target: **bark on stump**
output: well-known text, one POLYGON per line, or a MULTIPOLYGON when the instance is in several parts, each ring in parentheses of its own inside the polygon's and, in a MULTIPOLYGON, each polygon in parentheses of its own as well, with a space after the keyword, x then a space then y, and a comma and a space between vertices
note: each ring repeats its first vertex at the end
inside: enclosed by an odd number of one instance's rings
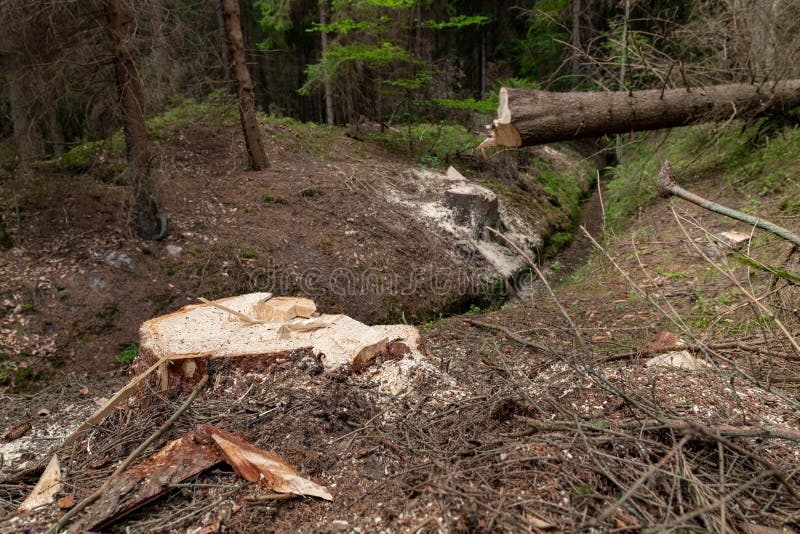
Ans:
POLYGON ((444 204, 454 209, 456 223, 471 227, 476 237, 482 236, 485 226, 497 228, 500 222, 499 207, 497 195, 488 189, 477 184, 466 182, 454 185, 445 192, 444 204))

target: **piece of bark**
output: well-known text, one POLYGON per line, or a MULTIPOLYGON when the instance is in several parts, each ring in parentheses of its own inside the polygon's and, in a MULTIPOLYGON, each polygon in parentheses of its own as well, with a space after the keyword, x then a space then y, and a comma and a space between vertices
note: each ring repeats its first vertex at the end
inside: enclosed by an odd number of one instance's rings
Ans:
POLYGON ((560 93, 528 89, 500 88, 498 114, 492 126, 492 136, 481 144, 482 149, 491 146, 514 148, 605 135, 683 126, 693 124, 748 117, 765 113, 779 113, 800 105, 800 79, 758 84, 733 84, 663 90, 567 92, 560 93))
POLYGON ((251 482, 258 483, 267 487, 278 493, 313 496, 328 500, 333 500, 332 496, 326 488, 298 475, 296 468, 287 463, 278 455, 274 452, 261 449, 225 431, 207 424, 202 426, 204 431, 208 433, 219 447, 226 462, 230 464, 236 473, 251 482))
POLYGON ((179 483, 200 473, 222 461, 222 457, 218 448, 211 440, 209 436, 204 436, 202 432, 190 432, 180 438, 169 442, 165 447, 142 462, 132 467, 118 476, 104 492, 102 496, 86 510, 81 521, 75 522, 69 532, 82 532, 98 529, 110 524, 158 497, 169 489, 171 485, 179 483))
POLYGON ((61 473, 59 461, 56 454, 51 459, 31 493, 28 496, 19 507, 17 511, 21 513, 28 512, 34 509, 54 502, 55 496, 61 489, 61 473))

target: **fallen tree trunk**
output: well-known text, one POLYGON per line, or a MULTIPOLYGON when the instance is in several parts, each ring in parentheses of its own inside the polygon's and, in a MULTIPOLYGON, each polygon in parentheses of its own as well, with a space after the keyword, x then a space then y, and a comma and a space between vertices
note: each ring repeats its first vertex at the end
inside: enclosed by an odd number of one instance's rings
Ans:
POLYGON ((800 80, 789 80, 771 83, 756 84, 735 84, 690 88, 620 92, 575 92, 557 93, 537 90, 500 88, 498 115, 492 126, 492 136, 481 144, 482 149, 491 146, 514 148, 605 135, 666 128, 745 117, 750 117, 766 113, 780 113, 800 105, 800 80))

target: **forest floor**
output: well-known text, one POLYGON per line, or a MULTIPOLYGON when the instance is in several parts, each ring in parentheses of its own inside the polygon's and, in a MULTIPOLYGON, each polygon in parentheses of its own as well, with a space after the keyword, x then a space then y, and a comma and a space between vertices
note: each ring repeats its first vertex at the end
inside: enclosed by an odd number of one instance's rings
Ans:
MULTIPOLYGON (((367 374, 316 374, 287 361, 267 375, 243 375, 234 400, 219 389, 209 390, 150 451, 207 421, 239 434, 258 446, 277 451, 304 475, 331 489, 333 502, 314 499, 257 500, 264 491, 221 466, 206 471, 108 528, 118 531, 481 532, 672 530, 683 531, 792 532, 800 528, 800 410, 800 363, 793 335, 800 331, 797 315, 799 260, 785 241, 675 199, 654 199, 629 212, 626 222, 605 221, 601 197, 594 197, 585 222, 597 245, 585 237, 575 240, 572 251, 547 261, 543 271, 553 284, 552 295, 539 281, 520 298, 499 309, 444 318, 420 326, 436 373, 427 385, 392 396, 378 391, 367 374), (646 365, 653 357, 676 347, 662 331, 680 337, 698 370, 646 365), (714 236, 734 229, 753 236, 738 254, 720 244, 714 236)), ((164 400, 139 418, 122 409, 106 420, 81 447, 58 450, 77 501, 99 486, 119 461, 151 434, 178 405, 164 400)), ((794 181, 761 180, 774 169, 761 165, 743 179, 719 164, 699 165, 694 154, 687 154, 677 167, 680 183, 700 194, 794 227, 794 181)), ((16 408, 0 415, 0 426, 29 422, 40 429, 64 419, 82 420, 96 405, 93 397, 109 397, 123 382, 121 375, 89 376, 60 383, 34 395, 6 395, 16 408)), ((31 489, 47 456, 28 459, 34 467, 0 481, 0 509, 9 514, 31 489)), ((785 159, 771 162, 788 174, 800 168, 795 151, 787 150, 785 159)), ((10 517, 0 525, 1 532, 22 528, 21 519, 10 517)), ((47 523, 61 513, 51 506, 35 520, 47 523)), ((655 174, 641 170, 648 189, 655 174)), ((665 156, 653 148, 652 160, 665 156)))

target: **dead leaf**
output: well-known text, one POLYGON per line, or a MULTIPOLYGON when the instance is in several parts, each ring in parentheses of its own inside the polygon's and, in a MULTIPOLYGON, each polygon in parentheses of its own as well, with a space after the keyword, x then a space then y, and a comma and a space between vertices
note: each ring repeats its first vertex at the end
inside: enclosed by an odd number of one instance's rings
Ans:
POLYGON ((328 500, 334 500, 326 488, 299 476, 295 468, 287 463, 274 452, 260 449, 249 443, 227 432, 210 425, 202 425, 202 429, 207 432, 219 447, 227 463, 231 465, 236 473, 249 481, 262 484, 279 493, 286 493, 315 496, 328 500))
POLYGON ((654 351, 676 349, 680 349, 686 346, 685 341, 675 334, 668 331, 660 331, 646 342, 643 347, 645 350, 654 351))
POLYGON ((73 507, 75 503, 74 504, 75 497, 75 493, 73 492, 57 500, 56 503, 60 509, 68 509, 73 507))
POLYGON ((19 507, 17 512, 28 512, 34 509, 53 502, 55 495, 61 490, 61 473, 59 461, 56 454, 51 459, 33 490, 19 507))
POLYGON ((555 525, 531 513, 526 514, 526 518, 530 526, 536 529, 552 531, 553 530, 561 530, 555 525))
POLYGON ((37 410, 37 415, 40 416, 47 416, 50 414, 50 410, 48 408, 42 407, 37 410))

